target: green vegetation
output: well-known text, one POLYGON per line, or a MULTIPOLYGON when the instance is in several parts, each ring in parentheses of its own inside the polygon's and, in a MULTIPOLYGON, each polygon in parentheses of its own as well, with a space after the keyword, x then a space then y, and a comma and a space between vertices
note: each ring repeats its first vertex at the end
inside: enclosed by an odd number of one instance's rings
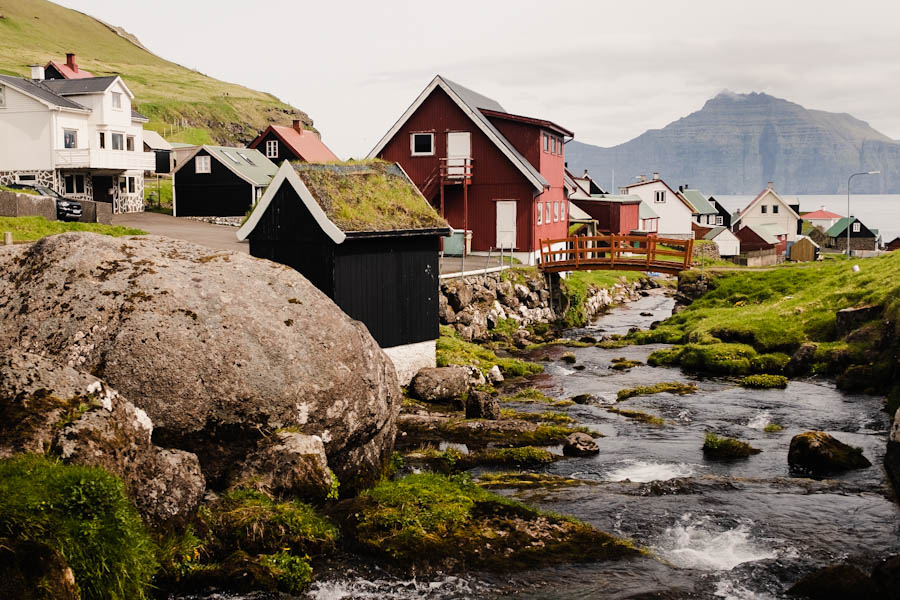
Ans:
POLYGON ((166 178, 160 177, 158 182, 154 179, 146 179, 144 189, 144 200, 148 210, 156 212, 162 212, 168 214, 172 214, 173 198, 173 182, 171 178, 166 178))
POLYGON ((525 489, 543 487, 557 487, 583 485, 585 481, 552 474, 525 472, 495 472, 481 474, 476 483, 483 488, 525 489))
POLYGON ((24 455, 0 461, 0 536, 21 540, 45 543, 60 553, 74 572, 76 581, 85 600, 128 600, 145 598, 147 587, 156 568, 154 546, 138 515, 125 494, 122 482, 102 469, 63 465, 39 455, 24 455))
POLYGON ((304 591, 312 579, 312 568, 306 558, 285 551, 281 551, 274 554, 262 555, 260 563, 271 570, 277 581, 277 586, 280 591, 291 594, 298 594, 304 591))
POLYGON ((512 421, 485 421, 477 419, 467 419, 451 418, 434 423, 406 422, 401 424, 403 431, 408 434, 425 439, 438 437, 442 440, 471 444, 496 444, 506 447, 549 446, 562 444, 568 435, 575 432, 583 432, 595 437, 603 436, 583 426, 574 426, 551 423, 540 423, 536 425, 512 421))
POLYGON ((571 352, 565 352, 559 359, 569 364, 574 364, 577 360, 575 354, 571 352))
POLYGON ((611 360, 612 364, 610 368, 614 370, 620 371, 629 370, 632 368, 643 365, 642 361, 632 360, 627 359, 624 357, 619 357, 611 360))
POLYGON ((0 191, 12 192, 13 193, 32 195, 36 196, 40 196, 40 193, 33 189, 23 188, 25 189, 18 189, 0 185, 0 191))
POLYGON ((288 124, 292 118, 301 119, 309 128, 313 124, 307 115, 280 101, 272 95, 215 79, 163 59, 142 48, 133 38, 129 39, 87 15, 44 0, 31 0, 27 2, 3 2, 0 24, 0 72, 28 77, 28 64, 46 64, 49 60, 64 61, 66 52, 74 52, 80 67, 98 76, 120 74, 136 97, 135 108, 151 120, 144 127, 158 131, 171 141, 233 143, 244 144, 273 122, 288 124), (171 133, 172 124, 177 124, 176 133, 171 133))
POLYGON ((361 495, 351 510, 356 517, 352 531, 358 543, 373 552, 391 557, 398 565, 415 570, 452 566, 456 570, 465 568, 518 569, 562 561, 613 559, 639 554, 632 543, 612 537, 576 520, 541 512, 485 490, 464 476, 446 476, 424 473, 381 483, 361 495))
POLYGON ((782 426, 776 423, 768 423, 764 428, 765 433, 775 433, 783 430, 782 426))
POLYGON ((495 364, 499 367, 504 376, 522 376, 536 374, 543 371, 543 367, 536 363, 524 361, 513 358, 500 358, 494 352, 479 345, 462 340, 454 329, 441 325, 440 330, 441 336, 437 341, 437 366, 462 365, 472 365, 478 367, 485 375, 495 364))
POLYGON ((296 164, 295 168, 307 187, 331 220, 344 231, 380 231, 447 227, 446 223, 435 210, 423 198, 420 192, 392 163, 379 160, 369 160, 340 164, 296 164))
POLYGON ((12 231, 14 241, 34 241, 50 235, 76 231, 92 232, 116 237, 147 234, 139 229, 91 223, 49 221, 43 217, 35 216, 27 217, 0 217, 0 231, 12 231))
POLYGON ((783 376, 777 375, 760 374, 758 375, 752 375, 742 378, 739 383, 742 387, 758 389, 781 388, 786 388, 788 383, 788 378, 783 376))
POLYGON ((633 272, 599 271, 578 271, 569 273, 567 277, 561 280, 561 291, 564 297, 564 301, 567 306, 562 319, 567 327, 581 327, 587 323, 588 317, 585 311, 585 302, 591 294, 593 289, 610 288, 617 283, 627 284, 645 277, 643 273, 633 272))
POLYGON ((543 403, 552 404, 554 399, 546 395, 536 388, 531 387, 521 389, 509 396, 500 397, 501 402, 509 402, 532 403, 538 402, 543 403))
POLYGON ((731 438, 721 437, 707 432, 702 449, 705 457, 710 459, 727 460, 741 458, 745 458, 761 452, 761 450, 757 449, 742 441, 731 438))
POLYGON ((648 364, 652 366, 667 366, 680 365, 684 369, 689 371, 725 375, 746 375, 752 373, 769 373, 782 371, 790 359, 788 355, 781 353, 759 354, 751 345, 735 343, 710 343, 708 344, 691 344, 655 351, 648 358, 648 364))
POLYGON ((517 411, 510 409, 501 409, 501 416, 504 418, 509 418, 535 422, 554 423, 569 423, 574 422, 574 419, 568 415, 558 412, 547 411, 539 413, 517 411))
POLYGON ((615 407, 611 407, 606 410, 612 413, 641 422, 653 425, 665 425, 665 420, 657 416, 640 411, 634 410, 620 409, 615 407))
POLYGON ((492 448, 466 454, 451 448, 444 451, 433 449, 424 449, 411 452, 406 455, 407 460, 420 460, 428 464, 432 469, 442 473, 451 473, 463 471, 479 466, 538 466, 548 464, 555 460, 554 455, 545 449, 532 446, 510 448, 492 448))
POLYGON ((679 382, 662 382, 648 386, 641 386, 634 388, 628 388, 620 390, 617 394, 617 401, 620 402, 636 396, 657 394, 660 393, 670 393, 679 395, 683 395, 695 393, 698 389, 697 384, 687 384, 679 382))

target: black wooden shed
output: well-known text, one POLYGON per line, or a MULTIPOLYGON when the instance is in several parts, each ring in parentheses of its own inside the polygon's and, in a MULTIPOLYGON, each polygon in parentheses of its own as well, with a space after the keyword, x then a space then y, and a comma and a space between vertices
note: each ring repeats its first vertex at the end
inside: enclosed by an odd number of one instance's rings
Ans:
POLYGON ((449 226, 428 203, 398 164, 378 160, 344 164, 283 163, 263 197, 237 235, 240 240, 250 240, 250 254, 294 267, 330 298, 348 315, 364 323, 381 347, 387 349, 436 340, 439 336, 438 289, 440 237, 449 234, 449 226))
POLYGON ((257 150, 244 148, 204 145, 196 148, 176 166, 174 180, 174 216, 243 216, 262 195, 263 191, 270 183, 278 167, 257 150))

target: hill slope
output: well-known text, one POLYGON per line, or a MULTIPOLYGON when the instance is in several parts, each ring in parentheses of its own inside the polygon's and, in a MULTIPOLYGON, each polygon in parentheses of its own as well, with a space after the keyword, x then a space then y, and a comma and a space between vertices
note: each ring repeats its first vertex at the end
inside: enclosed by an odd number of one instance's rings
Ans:
POLYGON ((596 180, 608 186, 614 169, 617 186, 632 182, 634 176, 657 172, 672 185, 687 184, 713 194, 755 194, 771 180, 778 191, 796 194, 826 194, 845 193, 847 176, 854 171, 880 169, 883 176, 854 180, 854 192, 900 193, 900 144, 849 115, 807 109, 797 104, 765 94, 739 94, 724 92, 706 102, 702 109, 657 130, 650 130, 632 140, 609 149, 573 141, 567 147, 567 160, 573 172, 589 169, 596 180))
POLYGON ((312 128, 312 121, 306 114, 280 101, 272 95, 217 80, 158 57, 141 46, 133 36, 84 14, 44 0, 0 0, 0 73, 28 77, 30 64, 46 64, 49 60, 64 61, 66 52, 75 52, 79 66, 97 75, 120 74, 135 94, 137 110, 151 118, 147 128, 161 131, 175 123, 187 125, 167 139, 195 143, 213 142, 226 144, 248 142, 270 123, 286 124, 292 118, 300 118, 307 128, 312 128))

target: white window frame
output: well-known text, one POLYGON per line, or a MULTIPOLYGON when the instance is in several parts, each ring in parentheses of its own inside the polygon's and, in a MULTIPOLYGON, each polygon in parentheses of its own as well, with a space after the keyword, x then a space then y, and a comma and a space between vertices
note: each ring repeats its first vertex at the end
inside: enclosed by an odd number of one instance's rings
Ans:
POLYGON ((125 150, 128 151, 135 151, 135 136, 126 136, 125 145, 125 150), (130 149, 129 147, 130 144, 130 149))
POLYGON ((564 201, 560 201, 560 220, 565 222, 566 218, 566 202, 564 201))
POLYGON ((266 140, 266 158, 278 158, 278 140, 266 140))
POLYGON ((136 193, 136 177, 131 176, 127 178, 127 189, 129 194, 133 194, 136 193))
POLYGON ((435 155, 435 136, 433 132, 412 132, 410 135, 410 148, 411 156, 431 156, 435 155), (422 152, 416 152, 416 136, 428 136, 430 140, 430 151, 422 152))
POLYGON ((538 201, 537 206, 537 217, 536 224, 538 225, 542 225, 543 223, 543 203, 538 201))
POLYGON ((553 222, 558 222, 559 220, 559 202, 554 200, 553 205, 553 222))
POLYGON ((544 205, 545 209, 544 218, 545 225, 551 223, 551 207, 549 202, 545 202, 544 205))
POLYGON ((75 174, 64 175, 63 180, 65 194, 85 194, 85 178, 84 174, 73 173, 75 174), (71 180, 71 190, 69 184, 71 180), (79 186, 79 178, 81 185, 79 186), (79 191, 79 187, 80 187, 81 191, 79 191))
POLYGON ((717 226, 721 226, 724 225, 724 218, 721 214, 716 216, 716 220, 715 222, 717 226))
POLYGON ((111 92, 111 98, 112 108, 116 110, 123 110, 122 99, 122 93, 118 92, 111 92))
POLYGON ((5 86, 0 85, 0 108, 6 108, 6 101, 5 86))
POLYGON ((776 205, 772 205, 772 214, 779 214, 779 207, 776 203, 776 205))
POLYGON ((546 152, 545 153, 549 152, 549 137, 551 137, 547 134, 543 134, 543 152, 546 152))
POLYGON ((106 149, 106 132, 100 130, 98 138, 99 148, 102 149, 106 149))
POLYGON ((63 134, 64 148, 69 149, 78 149, 78 129, 63 128, 63 134), (74 138, 74 146, 65 146, 65 140, 67 133, 72 133, 74 138))
POLYGON ((197 174, 211 174, 211 157, 208 155, 202 155, 200 156, 195 156, 194 160, 195 172, 197 174))
POLYGON ((124 133, 111 132, 110 136, 111 138, 111 150, 117 150, 124 151, 125 147, 125 137, 124 133), (117 135, 119 140, 119 148, 116 148, 116 141, 117 135))
POLYGON ((666 202, 666 190, 655 190, 654 203, 659 204, 666 202))
POLYGON ((855 233, 859 233, 861 230, 861 226, 859 222, 854 222, 852 225, 852 232, 855 233))
POLYGON ((768 214, 768 206, 766 205, 760 205, 761 213, 762 214, 768 214))

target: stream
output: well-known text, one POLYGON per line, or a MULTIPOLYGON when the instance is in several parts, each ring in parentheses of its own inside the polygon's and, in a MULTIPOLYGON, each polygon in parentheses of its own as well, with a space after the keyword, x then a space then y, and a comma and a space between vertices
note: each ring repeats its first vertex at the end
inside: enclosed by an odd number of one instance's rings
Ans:
MULTIPOLYGON (((539 471, 586 480, 583 485, 522 491, 496 490, 539 508, 571 515, 617 535, 630 538, 656 556, 615 562, 576 564, 505 575, 479 573, 423 579, 402 579, 351 558, 323 570, 305 597, 318 600, 354 598, 435 599, 518 597, 527 599, 652 598, 786 599, 786 590, 801 577, 821 567, 846 561, 868 572, 876 561, 900 550, 900 514, 882 465, 890 423, 880 397, 846 394, 836 389, 833 381, 815 378, 790 381, 786 390, 747 390, 724 378, 693 378, 676 369, 639 366, 624 372, 610 370, 614 357, 643 361, 662 344, 614 349, 561 347, 539 350, 533 358, 544 358, 545 372, 528 382, 554 398, 569 398, 579 394, 592 394, 596 402, 559 409, 601 434, 599 456, 559 460, 539 471), (786 458, 791 437, 812 428, 826 431, 845 443, 861 447, 874 466, 824 480, 792 477, 786 458), (617 405, 665 418, 665 426, 652 426, 608 412, 620 389, 666 381, 694 382, 700 391, 683 397, 666 393, 632 398, 617 405), (746 440, 763 452, 743 461, 717 462, 704 460, 701 448, 706 431, 746 440), (575 366, 556 359, 564 352, 575 352, 575 366), (769 422, 784 428, 772 434, 763 430, 769 422)), ((656 292, 604 314, 588 327, 567 333, 572 338, 627 332, 632 327, 643 328, 672 314, 673 299, 656 292)), ((504 405, 523 411, 547 410, 542 404, 504 405)))

